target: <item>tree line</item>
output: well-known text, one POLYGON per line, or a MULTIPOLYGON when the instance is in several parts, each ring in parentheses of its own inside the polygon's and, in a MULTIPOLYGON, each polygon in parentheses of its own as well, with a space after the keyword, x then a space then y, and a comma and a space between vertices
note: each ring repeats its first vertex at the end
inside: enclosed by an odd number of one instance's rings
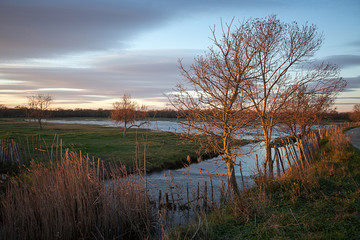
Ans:
MULTIPOLYGON (((84 109, 80 108, 70 109, 65 109, 60 108, 54 109, 47 110, 49 114, 49 118, 75 118, 79 117, 96 118, 109 118, 113 109, 84 109)), ((27 118, 27 106, 24 106, 12 108, 4 106, 0 106, 0 118, 27 118)), ((176 119, 178 115, 176 110, 170 109, 159 109, 157 110, 146 110, 147 116, 150 118, 171 118, 176 119)))
MULTIPOLYGON (((49 110, 49 118, 75 118, 79 117, 96 118, 109 118, 111 114, 112 109, 83 109, 79 108, 71 109, 63 109, 59 108, 49 110)), ((354 112, 346 112, 330 111, 325 114, 324 120, 332 122, 345 121, 360 121, 355 116, 354 112)), ((0 118, 26 118, 26 107, 18 107, 12 108, 2 105, 0 108, 0 118)), ((179 115, 177 110, 171 109, 160 109, 158 110, 147 110, 146 113, 149 118, 162 118, 177 119, 179 115)))

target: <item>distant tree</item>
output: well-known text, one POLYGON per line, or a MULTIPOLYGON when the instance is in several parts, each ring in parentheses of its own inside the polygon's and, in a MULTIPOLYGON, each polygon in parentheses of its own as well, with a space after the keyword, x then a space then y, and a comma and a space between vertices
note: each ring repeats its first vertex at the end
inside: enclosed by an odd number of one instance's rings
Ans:
POLYGON ((0 117, 2 117, 6 116, 6 113, 8 109, 5 105, 1 104, 0 105, 0 117))
POLYGON ((299 138, 309 133, 314 125, 320 124, 327 114, 334 110, 332 107, 337 96, 346 86, 346 81, 338 77, 338 68, 332 65, 332 70, 327 69, 323 75, 322 74, 323 79, 316 82, 318 83, 310 83, 302 86, 297 89, 287 103, 284 105, 281 123, 284 130, 291 135, 299 138))
POLYGON ((142 104, 141 108, 136 102, 131 100, 131 96, 128 94, 124 94, 121 100, 122 101, 114 102, 113 104, 113 108, 114 108, 111 112, 110 118, 113 120, 117 123, 124 123, 123 137, 125 137, 128 129, 132 128, 133 127, 139 127, 147 123, 146 118, 146 106, 142 104), (136 120, 144 120, 139 123, 135 124, 136 120))
POLYGON ((40 130, 41 129, 43 128, 42 120, 46 119, 48 118, 50 114, 49 110, 53 99, 51 95, 37 94, 39 95, 28 96, 28 103, 27 114, 29 118, 35 118, 38 122, 40 130))
POLYGON ((353 106, 353 110, 350 114, 350 119, 353 121, 360 121, 360 104, 356 104, 353 106))

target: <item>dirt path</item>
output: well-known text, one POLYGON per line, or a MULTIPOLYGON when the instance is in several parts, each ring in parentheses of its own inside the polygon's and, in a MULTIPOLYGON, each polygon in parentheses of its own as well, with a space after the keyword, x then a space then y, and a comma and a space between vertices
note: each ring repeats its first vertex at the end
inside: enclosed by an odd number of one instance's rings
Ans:
POLYGON ((350 140, 353 146, 359 149, 360 149, 360 127, 359 127, 352 129, 347 132, 347 134, 350 138, 350 140))

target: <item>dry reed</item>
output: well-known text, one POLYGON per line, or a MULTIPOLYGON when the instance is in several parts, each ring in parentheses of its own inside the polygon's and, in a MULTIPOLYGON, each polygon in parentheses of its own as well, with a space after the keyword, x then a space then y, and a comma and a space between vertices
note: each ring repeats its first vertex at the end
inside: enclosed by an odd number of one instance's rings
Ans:
POLYGON ((2 225, 0 232, 4 239, 113 239, 117 238, 124 239, 144 239, 149 238, 152 228, 152 218, 144 186, 138 178, 124 177, 123 169, 112 170, 112 181, 107 183, 104 179, 104 174, 99 174, 104 170, 96 163, 73 152, 67 152, 61 162, 53 163, 48 166, 33 162, 25 173, 11 182, 1 202, 1 219, 2 225))

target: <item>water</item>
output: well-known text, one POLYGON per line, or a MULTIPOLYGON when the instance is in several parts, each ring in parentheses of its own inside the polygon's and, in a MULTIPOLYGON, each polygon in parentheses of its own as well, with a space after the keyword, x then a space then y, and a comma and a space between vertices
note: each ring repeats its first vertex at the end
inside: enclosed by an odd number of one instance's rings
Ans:
MULTIPOLYGON (((47 122, 52 123, 76 124, 95 125, 103 126, 108 127, 123 127, 123 123, 116 124, 113 120, 95 119, 74 120, 68 119, 63 120, 51 119, 52 120, 47 120, 47 122)), ((144 128, 157 131, 163 131, 172 132, 176 133, 181 131, 181 124, 175 121, 150 121, 140 127, 144 128)), ((134 125, 137 125, 141 123, 140 121, 136 121, 134 125)), ((136 128, 138 127, 133 127, 136 128)))
MULTIPOLYGON (((147 187, 150 197, 155 203, 157 209, 159 206, 159 196, 161 191, 161 202, 166 203, 165 194, 168 194, 169 203, 174 199, 177 206, 186 206, 189 199, 193 204, 200 197, 204 195, 205 185, 207 185, 207 197, 209 201, 219 203, 221 196, 220 194, 222 187, 226 182, 227 169, 221 155, 214 158, 199 162, 177 170, 165 170, 158 172, 151 173, 146 176, 147 182, 147 187)), ((256 162, 257 157, 260 165, 265 156, 265 148, 264 143, 259 143, 251 143, 232 150, 238 154, 235 160, 236 167, 235 173, 239 187, 242 188, 242 179, 240 175, 239 166, 241 165, 245 187, 250 187, 254 185, 253 176, 257 173, 256 162)), ((150 121, 144 127, 156 131, 181 132, 181 124, 175 121, 150 121)), ((188 223, 191 218, 193 218, 193 213, 182 211, 174 211, 160 210, 163 215, 166 214, 168 220, 173 225, 183 225, 188 223)), ((87 119, 85 120, 48 120, 48 122, 58 123, 81 124, 88 124, 106 126, 112 127, 121 126, 110 120, 101 120, 87 119)), ((257 133, 247 130, 245 136, 251 139, 257 133)), ((280 136, 281 133, 274 131, 275 136, 280 136)))

